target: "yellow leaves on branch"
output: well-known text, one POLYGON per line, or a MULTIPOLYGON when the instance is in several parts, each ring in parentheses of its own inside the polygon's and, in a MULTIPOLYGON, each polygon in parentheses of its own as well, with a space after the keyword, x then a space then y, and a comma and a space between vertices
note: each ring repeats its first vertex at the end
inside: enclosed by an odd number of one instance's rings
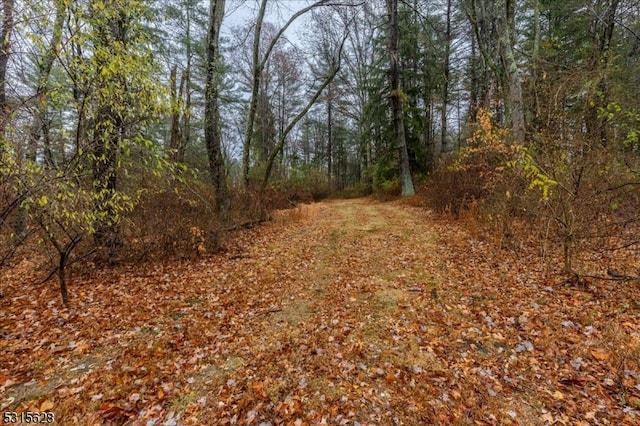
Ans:
POLYGON ((477 115, 476 128, 472 135, 467 141, 467 145, 462 149, 458 158, 452 167, 453 171, 466 171, 475 170, 487 182, 485 187, 489 187, 498 180, 502 180, 506 169, 514 170, 516 174, 521 173, 523 178, 529 183, 529 189, 539 189, 542 194, 542 199, 546 201, 551 193, 552 188, 558 184, 537 163, 527 147, 508 143, 508 130, 494 125, 491 112, 481 109, 477 115))
POLYGON ((552 179, 538 166, 526 147, 520 146, 516 146, 515 149, 518 156, 516 160, 508 162, 507 165, 514 168, 519 168, 525 172, 525 177, 529 182, 529 189, 539 188, 542 193, 542 199, 547 202, 552 188, 557 185, 556 181, 552 179))

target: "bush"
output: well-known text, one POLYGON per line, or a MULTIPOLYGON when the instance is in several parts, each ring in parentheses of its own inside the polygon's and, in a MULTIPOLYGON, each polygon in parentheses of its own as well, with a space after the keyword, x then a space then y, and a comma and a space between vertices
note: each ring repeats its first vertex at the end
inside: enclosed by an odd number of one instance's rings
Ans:
POLYGON ((457 157, 446 159, 432 176, 428 189, 428 205, 437 212, 450 212, 457 218, 472 212, 476 219, 513 248, 518 248, 515 239, 520 235, 523 241, 530 241, 530 237, 536 237, 540 243, 542 256, 547 256, 547 247, 559 247, 566 274, 574 274, 583 266, 577 267, 581 252, 589 250, 608 263, 616 247, 629 247, 640 242, 631 230, 637 227, 637 213, 640 209, 640 177, 638 173, 640 159, 624 151, 618 151, 615 144, 605 146, 577 136, 569 141, 560 141, 541 135, 528 147, 508 144, 506 131, 494 127, 489 114, 481 111, 473 135, 457 157))
POLYGON ((484 205, 489 197, 494 199, 499 193, 501 198, 510 190, 514 190, 514 177, 506 167, 507 163, 516 159, 516 152, 514 148, 506 143, 506 131, 495 127, 488 112, 481 110, 478 115, 478 120, 472 135, 467 141, 467 145, 455 156, 444 158, 437 169, 432 175, 429 185, 428 197, 429 207, 438 212, 450 212, 456 217, 471 206, 484 205))
POLYGON ((222 226, 215 211, 215 202, 211 189, 204 183, 193 180, 173 181, 149 177, 153 191, 145 191, 141 196, 135 208, 126 217, 122 227, 123 245, 119 251, 131 260, 154 259, 165 259, 175 257, 187 258, 217 251, 222 241, 222 226))

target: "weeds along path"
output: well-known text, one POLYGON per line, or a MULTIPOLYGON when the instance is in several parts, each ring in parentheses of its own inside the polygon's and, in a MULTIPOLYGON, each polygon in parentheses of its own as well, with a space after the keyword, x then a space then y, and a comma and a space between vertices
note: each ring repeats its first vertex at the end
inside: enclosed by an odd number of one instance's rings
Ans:
POLYGON ((0 403, 4 411, 53 411, 59 424, 203 425, 428 424, 539 424, 568 423, 636 424, 634 402, 640 404, 640 303, 635 292, 613 292, 604 287, 581 289, 554 286, 540 278, 535 254, 511 255, 475 238, 459 224, 435 219, 425 210, 400 204, 359 199, 322 202, 275 214, 273 222, 238 235, 224 253, 195 260, 110 270, 71 284, 72 304, 67 308, 60 307, 56 285, 35 288, 12 282, 0 303, 0 403))

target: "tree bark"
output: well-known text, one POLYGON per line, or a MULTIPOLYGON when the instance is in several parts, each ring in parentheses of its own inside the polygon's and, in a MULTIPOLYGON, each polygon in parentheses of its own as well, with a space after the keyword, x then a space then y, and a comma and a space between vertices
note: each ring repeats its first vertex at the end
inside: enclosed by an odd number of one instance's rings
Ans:
POLYGON ((329 191, 333 191, 333 131, 332 127, 333 123, 332 121, 333 110, 332 87, 330 83, 327 87, 327 177, 328 181, 329 191))
POLYGON ((471 55, 469 59, 469 69, 470 91, 468 118, 469 122, 474 122, 476 119, 479 107, 479 99, 481 98, 480 91, 480 80, 478 74, 476 47, 476 38, 472 36, 471 45, 471 55))
POLYGON ((533 46, 531 56, 531 72, 532 76, 530 80, 530 87, 532 99, 532 104, 533 116, 530 120, 530 126, 535 127, 539 127, 539 120, 542 113, 540 101, 537 87, 539 78, 540 56, 541 27, 540 16, 540 0, 534 0, 534 25, 533 46))
MULTIPOLYGON (((35 101, 35 109, 31 124, 30 123, 26 155, 25 157, 28 162, 35 163, 37 158, 37 154, 38 144, 42 135, 45 142, 44 147, 44 156, 45 164, 49 167, 54 167, 53 158, 49 143, 49 127, 46 122, 47 105, 47 101, 49 94, 49 80, 51 71, 61 39, 65 15, 65 7, 63 2, 58 0, 56 3, 56 13, 53 30, 53 34, 51 40, 42 57, 38 59, 37 63, 38 67, 38 81, 34 97, 35 101)), ((16 217, 16 221, 14 227, 14 232, 17 242, 23 242, 26 238, 27 232, 28 213, 26 209, 20 207, 16 217)))
MULTIPOLYGON (((184 88, 185 102, 182 122, 182 135, 181 142, 178 148, 177 160, 180 162, 184 162, 185 158, 185 151, 190 142, 191 130, 191 80, 192 58, 191 22, 191 4, 188 0, 186 4, 186 68, 182 75, 184 82, 184 88)), ((181 82, 181 89, 182 87, 182 80, 181 82)))
POLYGON ((5 133, 11 113, 6 94, 6 80, 8 63, 10 55, 11 43, 11 35, 13 31, 14 23, 13 16, 14 4, 14 0, 3 0, 2 3, 3 10, 2 27, 0 31, 0 156, 6 149, 5 133))
POLYGON ((442 100, 441 121, 441 130, 440 145, 434 143, 433 162, 437 166, 441 153, 441 149, 446 148, 447 140, 447 107, 449 100, 450 59, 450 54, 452 38, 451 30, 452 0, 447 0, 446 13, 445 47, 444 57, 443 72, 442 100))
POLYGON ((526 136, 525 128, 524 105, 519 71, 515 57, 514 49, 515 37, 515 0, 501 0, 496 2, 498 17, 498 26, 500 53, 506 80, 507 95, 505 101, 510 118, 512 129, 514 142, 517 144, 523 144, 526 136))
POLYGON ((221 28, 225 7, 225 0, 211 0, 210 5, 209 27, 207 41, 207 58, 205 100, 205 142, 207 150, 210 171, 215 193, 216 208, 219 213, 226 213, 229 208, 229 198, 226 183, 222 150, 220 125, 219 96, 220 52, 219 41, 221 28))
POLYGON ((502 92, 507 118, 512 129, 512 136, 515 144, 524 144, 526 133, 524 106, 520 77, 514 49, 515 39, 515 0, 471 0, 467 12, 468 18, 473 30, 486 67, 493 71, 502 92))
MULTIPOLYGON (((170 75, 170 94, 171 116, 171 120, 169 140, 169 158, 173 161, 177 161, 180 139, 180 104, 179 100, 182 98, 178 96, 177 79, 177 65, 174 65, 171 70, 170 75)), ((181 80, 181 85, 184 83, 181 80)))
POLYGON ((398 49, 399 39, 398 8, 398 0, 386 0, 389 24, 388 48, 390 60, 390 70, 389 74, 391 94, 391 106, 394 131, 399 152, 400 168, 400 174, 402 189, 402 196, 413 196, 415 192, 411 175, 409 161, 405 132, 404 123, 402 92, 400 86, 399 53, 398 49))
POLYGON ((257 110, 258 96, 260 85, 260 78, 262 71, 259 54, 261 31, 267 4, 267 0, 262 0, 256 21, 254 32, 252 59, 252 90, 245 132, 243 150, 243 178, 246 190, 249 186, 250 154, 251 139, 253 135, 254 124, 257 110))
POLYGON ((592 25, 593 45, 590 60, 591 71, 595 74, 593 84, 586 108, 585 117, 585 123, 589 139, 604 146, 608 145, 607 120, 598 111, 607 105, 609 92, 607 75, 609 60, 609 51, 615 27, 615 22, 619 0, 606 0, 602 2, 604 8, 602 12, 596 7, 592 25))
MULTIPOLYGON (((93 134, 92 147, 93 188, 96 198, 96 217, 94 238, 97 246, 106 248, 108 257, 112 259, 115 249, 119 245, 118 234, 118 215, 113 202, 113 197, 117 190, 117 158, 125 128, 125 124, 122 116, 118 110, 119 106, 104 96, 97 101, 95 116, 95 121, 90 128, 93 134)), ((97 21, 96 34, 96 50, 103 49, 110 51, 116 46, 127 49, 127 33, 131 21, 120 5, 108 14, 102 17, 105 21, 97 21)), ((113 78, 120 80, 118 85, 124 87, 123 77, 119 75, 97 83, 107 87, 114 83, 113 78)), ((103 7, 101 3, 91 3, 90 9, 100 11, 103 7)), ((101 74, 104 66, 109 66, 98 62, 97 76, 101 74)))
MULTIPOLYGON (((33 119, 30 128, 27 155, 27 160, 36 161, 38 143, 41 136, 48 140, 48 127, 45 122, 45 118, 47 110, 47 101, 49 94, 49 82, 51 71, 61 40, 65 15, 65 6, 63 0, 56 0, 56 13, 52 37, 50 43, 42 57, 38 59, 38 82, 35 95, 36 105, 33 119)), ((45 153, 44 157, 47 165, 53 168, 53 160, 50 153, 45 153)))

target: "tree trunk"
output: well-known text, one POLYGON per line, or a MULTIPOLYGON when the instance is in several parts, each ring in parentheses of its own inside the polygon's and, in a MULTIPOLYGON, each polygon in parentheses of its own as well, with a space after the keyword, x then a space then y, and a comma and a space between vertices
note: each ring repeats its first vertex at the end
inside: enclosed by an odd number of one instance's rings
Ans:
POLYGON ((209 28, 207 40, 207 56, 205 102, 205 142, 208 156, 210 172, 215 192, 216 208, 219 213, 226 213, 229 208, 229 197, 227 191, 222 150, 220 125, 219 96, 220 52, 219 41, 221 28, 225 7, 225 0, 211 0, 209 28))
POLYGON ((180 98, 178 94, 177 81, 177 65, 174 65, 171 70, 170 75, 170 94, 171 116, 171 120, 169 140, 169 158, 173 161, 177 161, 180 139, 180 98))
POLYGON ((399 53, 398 49, 399 39, 398 10, 398 0, 386 0, 389 23, 389 32, 388 45, 390 60, 390 70, 389 74, 391 94, 391 106, 394 131, 399 152, 401 181, 402 189, 402 196, 411 196, 415 194, 410 168, 405 132, 402 99, 403 95, 400 86, 399 53))
POLYGON ((443 68, 442 104, 441 117, 441 143, 439 147, 437 144, 433 145, 439 149, 434 149, 433 156, 433 161, 436 166, 441 154, 441 149, 446 149, 447 139, 447 107, 449 100, 450 59, 450 54, 452 38, 451 33, 452 0, 447 0, 446 13, 445 47, 445 52, 443 68))
POLYGON ((469 59, 470 87, 468 118, 467 118, 469 122, 474 122, 476 119, 479 107, 479 99, 481 99, 480 90, 480 80, 478 74, 476 47, 476 38, 472 36, 471 45, 471 55, 469 59))
POLYGON ((513 140, 517 144, 524 143, 526 132, 524 112, 524 105, 520 77, 514 49, 515 39, 515 0, 471 0, 469 4, 471 9, 466 12, 473 30, 486 68, 490 69, 494 74, 501 90, 506 112, 506 116, 512 129, 513 140))
POLYGON ((514 51, 515 35, 515 7, 514 0, 501 0, 496 3, 498 15, 498 27, 500 51, 506 82, 507 95, 505 101, 506 107, 509 113, 512 129, 514 142, 517 144, 523 144, 525 140, 525 129, 524 106, 520 76, 514 51))
POLYGON ((191 77, 192 51, 191 28, 191 3, 187 1, 186 18, 186 68, 182 75, 181 84, 182 89, 182 79, 184 79, 184 89, 185 101, 182 122, 183 120, 181 133, 182 135, 181 142, 178 148, 177 161, 184 162, 185 158, 185 151, 190 142, 191 130, 191 77))
MULTIPOLYGON (((48 128, 45 123, 45 118, 47 110, 47 101, 49 94, 49 80, 52 67, 57 54, 62 35, 65 13, 65 6, 63 0, 56 0, 56 14, 51 41, 43 56, 38 61, 38 82, 35 95, 36 105, 34 116, 30 128, 27 155, 27 160, 36 161, 38 141, 42 135, 46 140, 48 136, 45 132, 48 128)), ((49 155, 45 155, 46 161, 49 155)), ((46 164, 52 167, 54 164, 46 164)), ((50 157, 48 160, 53 161, 50 157)))
POLYGON ((540 16, 540 0, 534 0, 534 25, 533 46, 531 56, 531 69, 530 89, 532 100, 532 116, 530 120, 530 127, 539 128, 540 122, 540 117, 542 113, 540 101, 537 87, 539 78, 540 56, 541 27, 540 16))
POLYGON ((100 122, 96 123, 95 132, 99 133, 93 140, 93 188, 96 194, 97 204, 97 218, 94 237, 98 246, 108 248, 110 258, 113 250, 117 245, 117 220, 111 198, 117 189, 117 154, 120 143, 120 134, 123 123, 118 116, 108 105, 98 110, 98 115, 100 122))
POLYGON ((11 114, 6 95, 6 83, 7 69, 11 46, 11 36, 14 24, 13 18, 14 0, 3 0, 2 3, 3 10, 2 27, 0 31, 0 155, 2 155, 6 149, 5 132, 11 114))
POLYGON ((607 75, 609 59, 609 51, 615 26, 615 21, 619 0, 608 0, 602 2, 605 10, 601 11, 596 7, 592 25, 593 42, 590 64, 591 70, 595 75, 595 80, 590 93, 586 108, 585 123, 589 139, 604 146, 608 145, 607 126, 606 118, 599 114, 599 110, 607 105, 609 92, 607 75))
POLYGON ((332 177, 333 173, 333 146, 332 111, 333 107, 332 90, 332 86, 330 83, 327 87, 327 176, 329 189, 330 193, 333 189, 333 181, 332 177))
MULTIPOLYGON (((41 135, 45 140, 44 155, 45 164, 49 167, 54 167, 53 160, 49 144, 49 130, 46 120, 49 78, 61 39, 64 20, 65 7, 63 1, 56 1, 56 13, 52 38, 49 45, 43 55, 38 61, 38 81, 34 97, 36 104, 33 118, 29 128, 29 132, 26 155, 25 157, 28 162, 35 163, 37 158, 37 153, 38 145, 41 135)), ((17 213, 16 220, 14 227, 14 233, 16 241, 20 243, 26 239, 27 231, 28 213, 26 209, 20 207, 17 213)))
MULTIPOLYGON (((95 120, 90 127, 93 134, 92 149, 93 188, 96 198, 96 218, 94 238, 97 246, 106 248, 109 259, 113 257, 115 248, 119 245, 118 236, 118 215, 113 197, 117 189, 118 154, 125 129, 125 124, 116 104, 106 97, 100 99, 96 108, 95 120)), ((96 50, 101 49, 109 51, 119 44, 126 49, 127 41, 126 36, 130 21, 118 5, 118 9, 96 28, 97 34, 96 50)), ((90 4, 90 9, 102 10, 102 3, 90 4)), ((120 86, 125 87, 122 76, 116 76, 120 86)), ((102 74, 104 65, 99 63, 97 74, 102 74)), ((110 80, 100 83, 107 87, 115 82, 110 80)))
POLYGON ((252 92, 250 102, 244 139, 243 152, 243 178, 245 186, 248 190, 249 184, 250 158, 250 148, 253 132, 258 100, 258 96, 260 85, 260 78, 262 71, 259 54, 261 31, 267 4, 267 0, 262 0, 258 14, 254 31, 252 67, 252 92))

